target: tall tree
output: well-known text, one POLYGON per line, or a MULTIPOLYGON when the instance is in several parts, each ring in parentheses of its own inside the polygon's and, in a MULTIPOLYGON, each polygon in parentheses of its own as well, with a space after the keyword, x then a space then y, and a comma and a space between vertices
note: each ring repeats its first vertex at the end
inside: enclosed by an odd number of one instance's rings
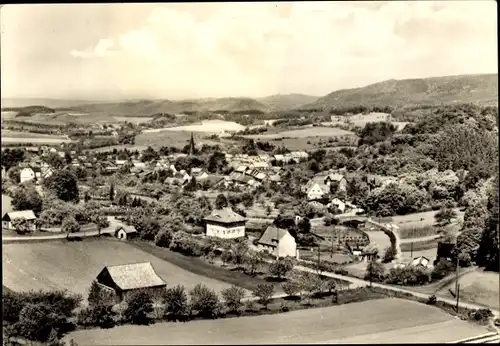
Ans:
POLYGON ((15 190, 13 194, 11 203, 14 210, 33 210, 34 213, 38 215, 42 211, 42 207, 43 203, 42 198, 36 190, 34 186, 21 186, 15 190))
POLYGON ((189 156, 191 156, 195 154, 196 152, 195 143, 193 133, 192 131, 191 134, 189 145, 189 156))
POLYGON ((68 170, 61 170, 57 171, 48 178, 44 180, 44 185, 60 199, 67 202, 71 201, 77 203, 79 200, 79 193, 76 176, 70 171, 68 170))

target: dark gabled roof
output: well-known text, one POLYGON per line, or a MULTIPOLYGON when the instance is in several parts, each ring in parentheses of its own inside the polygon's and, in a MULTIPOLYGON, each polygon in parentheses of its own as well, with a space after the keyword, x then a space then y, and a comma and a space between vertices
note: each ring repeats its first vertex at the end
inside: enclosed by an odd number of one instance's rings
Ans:
POLYGON ((228 223, 243 222, 247 219, 240 215, 235 212, 230 208, 223 208, 225 209, 215 210, 208 217, 204 218, 205 221, 209 221, 223 223, 228 223))
POLYGON ((126 234, 136 233, 137 231, 134 226, 124 225, 123 224, 119 226, 115 229, 115 234, 120 230, 124 230, 126 234))
POLYGON ((263 244, 269 246, 273 246, 273 247, 277 246, 278 242, 289 232, 285 229, 278 228, 274 226, 269 226, 261 237, 258 242, 259 244, 263 244))
POLYGON ((166 283, 158 276, 150 262, 142 262, 144 263, 124 264, 126 265, 107 266, 102 270, 107 270, 115 284, 122 290, 127 290, 162 286, 166 286, 166 283))

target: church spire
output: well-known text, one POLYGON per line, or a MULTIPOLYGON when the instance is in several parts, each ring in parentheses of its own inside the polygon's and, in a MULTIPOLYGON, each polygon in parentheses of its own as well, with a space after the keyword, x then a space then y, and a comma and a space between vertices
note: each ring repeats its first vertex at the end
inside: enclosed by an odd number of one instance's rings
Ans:
POLYGON ((191 132, 190 144, 189 149, 189 156, 194 155, 195 151, 195 145, 194 141, 193 132, 191 132))

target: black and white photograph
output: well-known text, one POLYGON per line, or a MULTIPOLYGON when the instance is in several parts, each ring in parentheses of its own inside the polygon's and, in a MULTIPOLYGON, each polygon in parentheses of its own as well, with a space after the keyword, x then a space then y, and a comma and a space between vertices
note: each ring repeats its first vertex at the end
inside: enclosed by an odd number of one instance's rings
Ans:
POLYGON ((499 175, 497 2, 492 0, 435 1, 345 1, 10 4, 0 5, 2 249, 2 346, 169 345, 500 343, 499 175))

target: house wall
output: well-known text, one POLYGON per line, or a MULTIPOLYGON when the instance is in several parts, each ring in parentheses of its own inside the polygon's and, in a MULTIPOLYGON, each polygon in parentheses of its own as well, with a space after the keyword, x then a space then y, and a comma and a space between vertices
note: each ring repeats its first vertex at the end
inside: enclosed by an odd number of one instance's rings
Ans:
POLYGON ((117 232, 117 238, 119 239, 126 240, 127 238, 127 233, 122 229, 117 232))
POLYGON ((288 233, 280 239, 278 246, 279 251, 278 253, 280 257, 284 257, 288 256, 292 257, 296 257, 296 243, 294 238, 288 233))
MULTIPOLYGON (((2 221, 2 228, 5 229, 13 230, 14 228, 11 221, 2 221)), ((34 231, 36 230, 36 226, 35 222, 31 221, 28 221, 28 227, 30 231, 34 231)))
POLYGON ((22 170, 20 174, 20 181, 21 183, 27 181, 31 180, 35 178, 35 174, 33 170, 31 169, 26 169, 26 168, 22 170))
POLYGON ((207 222, 206 227, 206 235, 226 239, 230 239, 244 237, 245 235, 245 223, 227 224, 229 225, 207 222))
POLYGON ((340 181, 337 189, 338 192, 346 192, 347 188, 347 182, 345 178, 344 179, 340 179, 342 180, 340 181))
POLYGON ((320 188, 318 184, 316 184, 312 186, 307 193, 308 199, 310 200, 317 199, 321 199, 324 195, 324 191, 320 188))

